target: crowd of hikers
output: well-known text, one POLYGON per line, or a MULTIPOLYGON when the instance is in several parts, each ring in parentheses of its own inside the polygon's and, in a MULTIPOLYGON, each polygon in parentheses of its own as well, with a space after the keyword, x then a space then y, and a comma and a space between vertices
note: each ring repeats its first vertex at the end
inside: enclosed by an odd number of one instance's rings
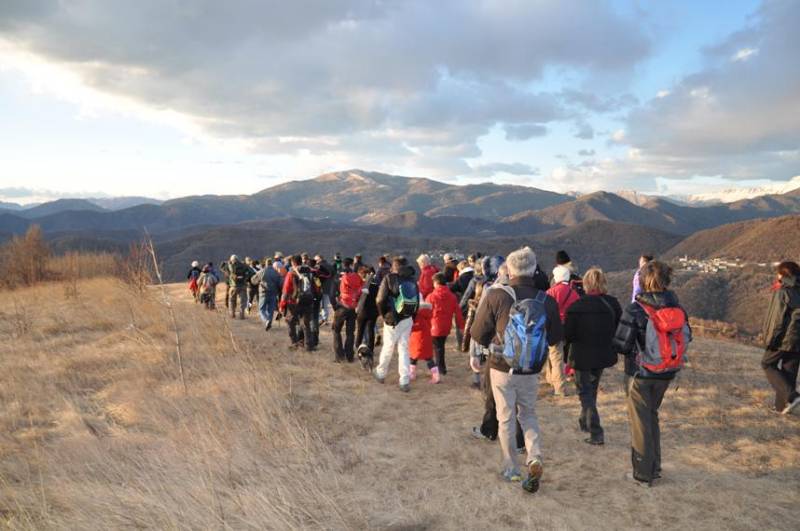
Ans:
MULTIPOLYGON (((446 344, 453 330, 458 351, 468 354, 473 386, 484 391, 483 421, 470 432, 475 439, 499 440, 503 463, 501 477, 536 493, 543 471, 541 436, 536 410, 540 379, 559 397, 568 395, 568 381, 575 385, 581 408, 577 428, 586 434, 585 443, 602 446, 605 441, 597 405, 598 388, 604 370, 615 365, 620 354, 624 361, 624 384, 631 436, 631 481, 650 487, 662 474, 658 412, 669 385, 684 365, 691 336, 688 317, 670 286, 673 272, 669 265, 645 254, 640 257, 629 304, 624 307, 608 293, 606 273, 595 266, 581 274, 565 250, 557 252, 552 273, 543 272, 532 249, 526 246, 504 257, 472 254, 460 261, 454 254, 443 254, 441 267, 426 253, 416 259, 416 269, 404 256, 382 257, 372 266, 359 255, 343 258, 338 252, 330 263, 321 255, 298 254, 286 257, 280 252, 261 261, 233 256, 219 265, 193 263, 187 277, 194 300, 214 310, 218 284, 225 284, 224 303, 233 319, 257 311, 266 331, 270 331, 275 320, 285 319, 292 350, 317 351, 320 330, 326 324, 332 328, 334 363, 358 362, 383 385, 396 352, 400 391, 408 392, 418 376, 417 368, 423 361, 433 385, 439 383, 447 373, 446 344), (524 470, 518 464, 517 455, 525 455, 524 470)), ((800 405, 796 384, 800 353, 800 267, 792 261, 779 264, 772 303, 763 327, 767 350, 761 365, 776 391, 775 408, 788 414, 800 405)))

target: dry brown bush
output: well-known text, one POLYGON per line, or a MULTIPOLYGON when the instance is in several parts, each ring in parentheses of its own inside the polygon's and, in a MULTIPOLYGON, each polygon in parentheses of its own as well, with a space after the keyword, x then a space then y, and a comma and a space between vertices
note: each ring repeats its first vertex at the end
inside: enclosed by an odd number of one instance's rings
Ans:
POLYGON ((0 277, 0 284, 6 287, 27 286, 46 279, 47 263, 50 256, 50 251, 44 239, 41 229, 38 225, 32 225, 23 236, 15 236, 8 242, 0 247, 0 271, 4 272, 0 277))

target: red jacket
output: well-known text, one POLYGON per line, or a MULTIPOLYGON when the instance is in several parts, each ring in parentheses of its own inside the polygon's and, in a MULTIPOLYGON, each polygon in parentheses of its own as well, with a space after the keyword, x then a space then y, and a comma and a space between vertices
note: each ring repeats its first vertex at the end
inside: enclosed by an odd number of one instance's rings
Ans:
POLYGON ((409 352, 411 359, 427 361, 433 358, 431 327, 432 310, 427 308, 420 308, 415 316, 409 342, 409 352))
POLYGON ((559 312, 562 323, 565 322, 566 317, 566 313, 569 307, 580 298, 579 294, 566 282, 561 282, 547 290, 547 294, 554 298, 558 304, 559 312))
POLYGON ((425 300, 432 305, 431 333, 433 337, 444 337, 448 336, 451 330, 453 316, 455 316, 458 329, 461 330, 464 326, 464 319, 460 308, 458 299, 447 286, 439 286, 434 289, 432 293, 425 300))
POLYGON ((296 303, 294 289, 294 282, 295 274, 290 272, 285 275, 284 280, 281 299, 280 298, 279 308, 281 312, 285 312, 287 305, 296 303))
POLYGON ((426 265, 421 271, 418 283, 418 288, 420 296, 423 300, 434 290, 432 278, 439 270, 435 265, 426 265))
POLYGON ((360 297, 362 292, 363 284, 363 280, 357 273, 351 272, 341 274, 340 287, 339 303, 344 306, 350 309, 356 309, 360 297))

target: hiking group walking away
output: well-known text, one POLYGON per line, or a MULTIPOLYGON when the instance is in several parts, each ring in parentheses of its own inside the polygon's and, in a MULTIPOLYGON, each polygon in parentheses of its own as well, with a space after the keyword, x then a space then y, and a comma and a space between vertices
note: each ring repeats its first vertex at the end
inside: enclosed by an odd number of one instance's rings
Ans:
MULTIPOLYGON (((443 381, 454 358, 447 355, 448 337, 454 335, 458 359, 470 367, 472 386, 484 393, 482 421, 469 432, 476 439, 499 442, 501 457, 500 476, 506 481, 519 482, 528 493, 538 491, 545 467, 537 408, 541 384, 555 397, 567 397, 572 383, 581 406, 576 426, 590 447, 606 444, 597 395, 604 372, 623 358, 625 399, 630 428, 631 482, 651 487, 663 475, 659 412, 669 386, 686 362, 692 337, 688 316, 670 287, 673 269, 649 255, 641 255, 634 277, 630 303, 625 308, 608 291, 606 274, 595 266, 582 275, 565 250, 557 252, 551 276, 544 273, 533 249, 524 246, 505 257, 475 253, 462 260, 450 253, 442 255, 441 268, 429 254, 420 254, 414 268, 405 256, 381 256, 373 267, 359 254, 346 258, 337 252, 330 263, 321 255, 296 254, 285 258, 281 252, 261 261, 233 256, 218 266, 193 262, 187 277, 192 297, 210 311, 216 309, 216 285, 225 282, 224 304, 231 318, 245 319, 245 314, 256 311, 267 333, 283 318, 292 350, 318 351, 320 326, 329 325, 333 336, 331 360, 335 363, 359 363, 378 383, 385 384, 396 354, 399 390, 408 393, 424 369, 433 385, 443 381)), ((779 264, 771 303, 764 322, 765 354, 761 364, 775 392, 775 410, 788 415, 800 406, 796 385, 800 354, 800 267, 792 261, 779 264)))

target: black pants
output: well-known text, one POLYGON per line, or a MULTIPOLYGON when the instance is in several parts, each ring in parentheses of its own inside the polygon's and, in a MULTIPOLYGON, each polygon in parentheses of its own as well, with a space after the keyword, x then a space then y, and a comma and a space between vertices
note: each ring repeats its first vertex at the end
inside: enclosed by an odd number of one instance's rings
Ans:
POLYGON ((312 346, 317 347, 319 343, 319 330, 320 326, 319 324, 321 304, 321 299, 315 299, 311 310, 310 319, 310 325, 312 341, 312 346))
POLYGON ((779 411, 783 410, 789 402, 793 401, 798 395, 796 388, 798 369, 800 365, 800 353, 793 353, 781 351, 768 351, 764 353, 761 364, 768 381, 775 391, 775 408, 779 411))
POLYGON ((311 328, 311 317, 312 307, 310 306, 295 306, 289 310, 288 322, 289 334, 291 342, 295 344, 302 340, 307 351, 312 350, 314 346, 313 339, 313 334, 311 328), (298 327, 302 322, 302 329, 298 331, 298 327))
POLYGON ((447 337, 436 336, 432 338, 434 354, 434 358, 439 369, 440 374, 445 375, 447 374, 447 371, 445 357, 445 349, 447 337))
MULTIPOLYGON (((482 382, 484 395, 484 414, 480 429, 481 434, 491 440, 496 440, 499 427, 496 412, 496 406, 491 386, 489 362, 484 365, 482 382)), ((516 438, 517 448, 525 448, 524 434, 516 415, 514 415, 516 424, 516 438)))
POLYGON ((658 410, 671 380, 651 379, 645 379, 638 377, 630 378, 627 401, 631 432, 632 462, 634 479, 651 482, 661 471, 660 429, 658 415, 658 410))
POLYGON ((600 381, 603 369, 579 370, 575 369, 575 382, 581 405, 581 411, 579 422, 581 429, 590 433, 592 439, 600 441, 604 440, 604 432, 601 426, 597 406, 597 395, 600 381))
POLYGON ((334 313, 333 328, 335 358, 338 362, 344 359, 354 361, 354 331, 356 319, 356 315, 355 310, 340 305, 334 313), (345 327, 345 340, 343 345, 342 338, 342 328, 345 327))
POLYGON ((376 318, 359 315, 356 320, 356 333, 355 344, 358 348, 362 345, 366 345, 371 352, 374 352, 375 344, 375 332, 376 318))

